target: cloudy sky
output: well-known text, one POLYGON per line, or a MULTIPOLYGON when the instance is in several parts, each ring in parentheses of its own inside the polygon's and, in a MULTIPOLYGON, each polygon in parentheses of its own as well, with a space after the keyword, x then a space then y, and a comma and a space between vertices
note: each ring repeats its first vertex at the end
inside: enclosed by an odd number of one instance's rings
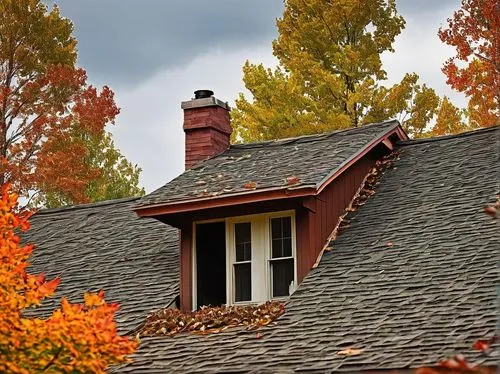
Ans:
MULTIPOLYGON (((241 68, 246 59, 272 66, 277 62, 272 55, 271 42, 276 36, 275 20, 283 11, 283 0, 80 0, 55 0, 64 15, 74 21, 79 53, 79 64, 86 69, 92 84, 99 86, 108 85, 114 90, 121 112, 115 126, 111 128, 117 145, 128 159, 142 167, 141 183, 149 193, 164 184, 183 171, 184 153, 184 141, 180 102, 191 99, 194 90, 202 88, 212 89, 218 98, 231 104, 240 92, 246 92, 243 85, 241 68)), ((398 9, 407 21, 406 27, 395 43, 396 53, 383 56, 390 84, 399 80, 407 72, 417 72, 423 81, 434 88, 440 95, 447 94, 458 105, 464 105, 464 98, 449 90, 440 69, 443 62, 453 54, 453 50, 439 42, 437 31, 460 5, 460 0, 397 0, 398 9)))

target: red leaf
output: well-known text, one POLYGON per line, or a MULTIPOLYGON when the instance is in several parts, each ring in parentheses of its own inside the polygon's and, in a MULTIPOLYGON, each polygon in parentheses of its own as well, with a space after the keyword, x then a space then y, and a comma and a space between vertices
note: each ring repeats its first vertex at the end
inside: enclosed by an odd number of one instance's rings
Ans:
POLYGON ((261 339, 263 336, 263 334, 259 332, 256 334, 256 339, 261 339))
POLYGON ((485 213, 486 213, 491 216, 491 217, 496 218, 498 213, 498 209, 494 206, 486 206, 484 209, 485 213))
POLYGON ((299 178, 295 176, 289 176, 286 178, 286 182, 289 186, 290 185, 298 184, 300 182, 300 178, 299 178))
POLYGON ((244 188, 249 189, 256 189, 257 185, 255 182, 250 182, 252 181, 245 183, 243 186, 244 188))

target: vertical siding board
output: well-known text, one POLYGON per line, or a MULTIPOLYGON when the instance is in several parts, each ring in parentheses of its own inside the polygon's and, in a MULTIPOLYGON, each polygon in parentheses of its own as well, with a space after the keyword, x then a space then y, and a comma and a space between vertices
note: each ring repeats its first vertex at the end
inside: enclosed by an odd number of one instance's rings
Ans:
POLYGON ((188 311, 192 310, 192 263, 192 227, 190 225, 181 229, 181 238, 180 255, 181 259, 180 278, 180 296, 181 310, 188 311))

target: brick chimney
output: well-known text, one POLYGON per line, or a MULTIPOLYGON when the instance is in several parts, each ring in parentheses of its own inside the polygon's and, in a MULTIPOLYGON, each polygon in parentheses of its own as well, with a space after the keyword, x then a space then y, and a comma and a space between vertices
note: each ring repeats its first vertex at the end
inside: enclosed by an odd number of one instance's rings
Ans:
POLYGON ((196 90, 194 99, 188 101, 182 102, 181 107, 184 111, 184 122, 183 127, 185 134, 185 170, 191 168, 200 162, 215 155, 222 153, 229 148, 230 142, 230 136, 232 131, 229 114, 230 109, 227 103, 222 102, 213 96, 215 92, 208 90, 196 90))

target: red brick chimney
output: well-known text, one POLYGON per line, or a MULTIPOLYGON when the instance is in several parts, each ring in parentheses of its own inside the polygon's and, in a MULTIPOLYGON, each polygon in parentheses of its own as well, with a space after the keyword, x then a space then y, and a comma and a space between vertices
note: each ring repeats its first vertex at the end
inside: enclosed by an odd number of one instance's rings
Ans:
POLYGON ((214 97, 213 91, 207 90, 199 90, 195 91, 195 98, 189 101, 182 102, 181 107, 184 111, 184 122, 183 127, 185 134, 185 169, 191 168, 200 162, 215 155, 222 153, 229 148, 232 129, 229 114, 230 109, 227 103, 221 101, 214 97))

